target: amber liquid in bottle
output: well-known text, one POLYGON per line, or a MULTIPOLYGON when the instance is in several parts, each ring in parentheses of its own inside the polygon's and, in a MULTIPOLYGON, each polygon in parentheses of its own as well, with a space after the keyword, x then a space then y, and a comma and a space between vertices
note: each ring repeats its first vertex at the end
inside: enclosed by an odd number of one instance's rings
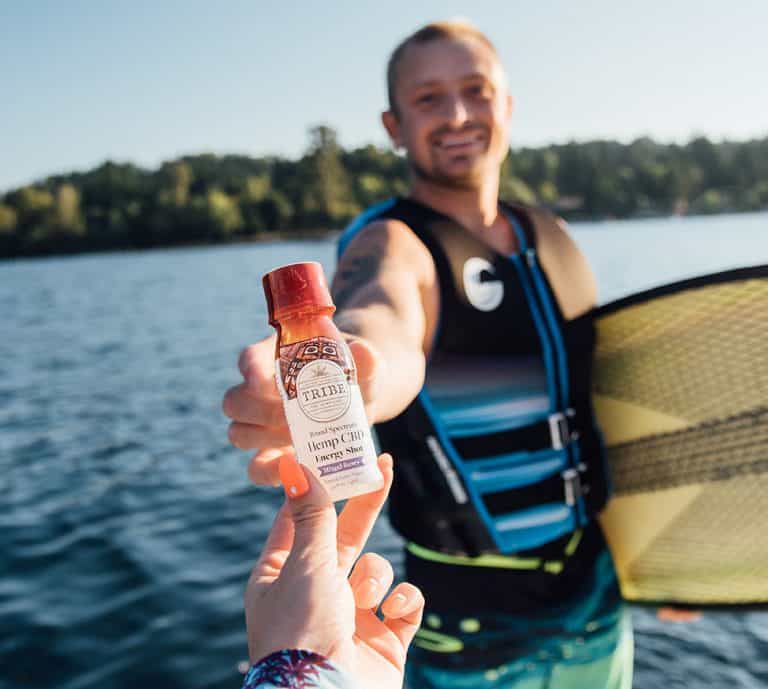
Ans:
MULTIPOLYGON (((358 385, 354 360, 345 341, 331 318, 335 308, 326 293, 303 292, 294 300, 279 293, 281 283, 279 277, 267 298, 270 303, 271 321, 277 332, 276 359, 276 377, 298 461, 309 467, 323 483, 334 501, 341 500, 380 489, 384 483, 377 465, 376 453, 358 385)), ((267 276, 289 269, 310 271, 299 275, 315 279, 320 268, 317 264, 298 264, 274 271, 267 276)), ((289 279, 286 284, 292 285, 296 282, 289 279)))

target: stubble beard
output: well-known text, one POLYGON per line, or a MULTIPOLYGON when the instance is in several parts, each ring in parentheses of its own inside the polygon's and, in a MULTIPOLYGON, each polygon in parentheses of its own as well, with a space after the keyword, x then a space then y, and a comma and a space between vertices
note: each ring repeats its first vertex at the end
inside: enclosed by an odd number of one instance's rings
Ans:
POLYGON ((428 171, 409 155, 407 158, 409 168, 413 176, 432 185, 452 190, 463 191, 475 191, 481 188, 483 182, 484 172, 483 166, 477 166, 466 173, 462 175, 452 175, 444 173, 438 169, 428 171))

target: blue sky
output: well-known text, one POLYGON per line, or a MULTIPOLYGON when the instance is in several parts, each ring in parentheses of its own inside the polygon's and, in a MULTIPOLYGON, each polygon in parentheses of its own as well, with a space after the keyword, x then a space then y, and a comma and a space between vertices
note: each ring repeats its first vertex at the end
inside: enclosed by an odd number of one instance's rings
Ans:
POLYGON ((109 158, 151 166, 179 154, 200 152, 297 155, 305 148, 307 127, 323 122, 338 128, 343 146, 386 142, 378 117, 385 103, 384 67, 391 48, 409 32, 430 20, 458 16, 469 18, 495 41, 507 69, 516 103, 512 146, 597 138, 628 140, 646 134, 662 141, 685 141, 695 134, 738 139, 768 135, 768 40, 768 2, 761 0, 708 1, 552 0, 473 2, 395 0, 385 3, 340 1, 268 3, 264 0, 220 2, 133 0, 51 2, 0 2, 0 191, 58 172, 86 169, 109 158))

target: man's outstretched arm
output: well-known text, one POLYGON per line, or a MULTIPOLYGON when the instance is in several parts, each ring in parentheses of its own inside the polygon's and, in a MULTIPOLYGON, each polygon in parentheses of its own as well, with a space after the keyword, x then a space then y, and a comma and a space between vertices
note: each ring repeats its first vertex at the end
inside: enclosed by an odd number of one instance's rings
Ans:
POLYGON ((359 337, 371 345, 375 356, 368 402, 369 413, 373 421, 384 421, 402 412, 418 393, 424 381, 426 356, 436 328, 439 305, 439 292, 434 264, 428 251, 408 227, 398 221, 388 220, 374 223, 363 230, 354 238, 340 259, 330 290, 338 309, 335 318, 340 329, 347 334, 359 337))
MULTIPOLYGON (((354 239, 340 261, 332 291, 338 307, 337 324, 351 338, 350 348, 357 365, 359 383, 370 421, 384 421, 402 412, 420 390, 425 374, 425 353, 435 331, 439 296, 434 267, 428 251, 407 226, 395 221, 384 221, 366 228, 354 239)), ((241 354, 238 365, 243 381, 227 390, 223 400, 223 411, 232 421, 229 427, 229 440, 239 449, 255 451, 248 468, 250 479, 256 484, 276 484, 279 479, 279 463, 283 456, 292 454, 290 435, 274 376, 275 335, 247 347, 241 354)))

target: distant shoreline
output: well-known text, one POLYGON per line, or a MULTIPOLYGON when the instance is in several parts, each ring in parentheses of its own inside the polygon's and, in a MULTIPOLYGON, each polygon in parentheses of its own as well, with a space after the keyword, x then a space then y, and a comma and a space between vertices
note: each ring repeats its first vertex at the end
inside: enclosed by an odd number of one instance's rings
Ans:
MULTIPOLYGON (((17 261, 51 259, 101 254, 142 253, 204 248, 244 246, 255 244, 276 244, 295 241, 328 241, 337 239, 342 233, 343 229, 294 230, 267 232, 256 235, 238 237, 216 242, 192 241, 146 247, 133 246, 107 247, 88 247, 77 250, 40 253, 21 254, 13 256, 0 257, 0 264, 17 261)), ((730 211, 718 213, 701 213, 654 215, 641 215, 625 218, 580 218, 570 221, 569 226, 578 231, 580 225, 592 225, 604 223, 629 223, 668 219, 678 219, 682 221, 689 219, 716 218, 729 215, 738 216, 768 214, 768 209, 753 211, 730 211)))
MULTIPOLYGON (((155 169, 144 169, 130 163, 107 162, 91 170, 53 176, 0 195, 0 257, 59 255, 109 250, 322 238, 346 225, 364 209, 382 200, 408 194, 409 161, 390 150, 369 146, 347 151, 339 145, 335 131, 326 125, 310 129, 310 146, 301 158, 294 160, 271 157, 189 155, 165 162, 155 169)), ((570 222, 710 215, 768 210, 768 138, 739 142, 712 142, 701 136, 683 145, 664 145, 643 137, 627 144, 609 140, 515 149, 500 168, 499 198, 550 209, 570 222)))
POLYGON ((193 249, 255 244, 262 244, 279 243, 289 241, 320 241, 333 239, 341 234, 341 230, 303 230, 299 231, 284 231, 268 232, 263 234, 239 237, 215 242, 195 241, 160 244, 149 246, 134 246, 128 245, 108 247, 99 246, 85 247, 77 249, 36 253, 32 252, 10 256, 0 256, 0 263, 20 260, 57 258, 99 254, 117 254, 127 252, 149 253, 180 249, 193 249))

